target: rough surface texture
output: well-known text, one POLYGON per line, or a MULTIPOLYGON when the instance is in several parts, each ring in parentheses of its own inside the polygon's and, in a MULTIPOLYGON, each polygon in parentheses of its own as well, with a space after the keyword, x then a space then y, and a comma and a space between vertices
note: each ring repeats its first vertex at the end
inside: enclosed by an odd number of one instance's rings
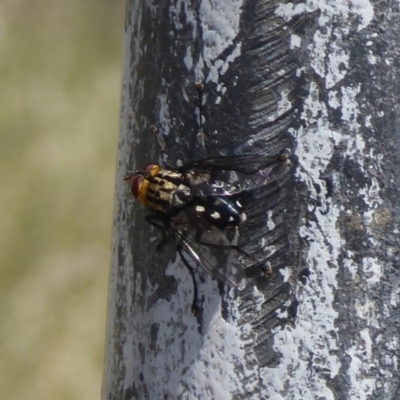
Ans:
POLYGON ((399 99, 398 48, 399 2, 358 0, 318 0, 284 4, 277 1, 200 0, 192 1, 128 1, 120 147, 117 177, 121 178, 128 168, 137 168, 160 157, 156 140, 148 127, 153 124, 159 126, 159 140, 166 143, 163 159, 174 165, 198 159, 195 81, 205 83, 206 155, 262 153, 275 154, 287 147, 292 150, 295 167, 289 177, 257 194, 241 236, 242 247, 258 256, 268 255, 273 274, 268 281, 256 271, 248 271, 252 279, 246 290, 221 293, 216 282, 205 276, 199 287, 204 300, 202 316, 195 318, 191 312, 192 282, 178 259, 173 244, 160 253, 153 251, 159 236, 144 220, 145 210, 133 202, 128 189, 119 178, 117 186, 107 348, 102 400, 115 399, 396 399, 400 396, 397 357, 399 350, 399 278, 398 183, 399 99))

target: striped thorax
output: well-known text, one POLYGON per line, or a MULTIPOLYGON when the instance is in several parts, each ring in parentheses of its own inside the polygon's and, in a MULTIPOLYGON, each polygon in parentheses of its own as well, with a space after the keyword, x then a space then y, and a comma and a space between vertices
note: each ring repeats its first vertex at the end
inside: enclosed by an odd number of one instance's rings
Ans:
POLYGON ((133 171, 129 172, 124 179, 131 182, 132 195, 141 203, 148 207, 167 214, 175 209, 180 209, 186 206, 192 199, 191 189, 185 183, 185 178, 183 174, 174 171, 161 169, 160 165, 154 164, 150 164, 142 171, 133 171))

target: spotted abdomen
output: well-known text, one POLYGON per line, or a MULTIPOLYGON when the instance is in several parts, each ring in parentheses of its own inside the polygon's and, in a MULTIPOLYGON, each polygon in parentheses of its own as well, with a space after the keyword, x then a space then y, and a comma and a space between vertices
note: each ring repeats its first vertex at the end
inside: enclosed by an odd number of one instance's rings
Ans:
POLYGON ((230 226, 237 226, 246 219, 246 215, 243 211, 243 206, 239 201, 228 197, 217 197, 209 196, 211 197, 198 198, 195 207, 197 213, 204 215, 205 218, 214 224, 214 225, 223 230, 230 226))

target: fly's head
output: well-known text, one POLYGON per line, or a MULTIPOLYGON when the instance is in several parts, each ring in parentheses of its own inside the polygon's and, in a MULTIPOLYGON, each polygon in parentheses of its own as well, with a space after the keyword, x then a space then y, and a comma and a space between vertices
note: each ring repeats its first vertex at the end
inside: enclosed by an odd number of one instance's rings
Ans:
POLYGON ((131 192, 134 197, 142 204, 146 206, 148 205, 148 195, 150 184, 150 180, 158 174, 161 168, 158 164, 147 164, 143 170, 128 171, 123 179, 131 184, 131 192))

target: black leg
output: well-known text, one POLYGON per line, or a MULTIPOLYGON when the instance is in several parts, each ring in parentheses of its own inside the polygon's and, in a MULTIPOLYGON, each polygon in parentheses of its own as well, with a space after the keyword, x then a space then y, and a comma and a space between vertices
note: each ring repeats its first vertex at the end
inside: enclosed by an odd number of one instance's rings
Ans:
POLYGON ((183 250, 181 246, 178 246, 177 249, 182 261, 187 269, 188 269, 192 278, 194 291, 192 306, 192 313, 197 314, 200 309, 199 303, 197 282, 195 277, 195 273, 193 268, 186 259, 183 253, 183 250))
POLYGON ((272 269, 270 267, 266 267, 264 264, 264 259, 265 261, 266 257, 262 260, 258 259, 238 246, 233 246, 231 247, 237 251, 237 252, 242 254, 244 255, 253 261, 253 264, 249 266, 257 266, 263 271, 264 275, 267 279, 271 278, 272 273, 272 269))
POLYGON ((161 230, 162 236, 161 240, 159 242, 156 246, 156 250, 159 251, 162 247, 168 238, 166 231, 167 231, 163 217, 158 215, 151 214, 146 216, 145 217, 146 221, 153 226, 154 226, 158 229, 161 230))

